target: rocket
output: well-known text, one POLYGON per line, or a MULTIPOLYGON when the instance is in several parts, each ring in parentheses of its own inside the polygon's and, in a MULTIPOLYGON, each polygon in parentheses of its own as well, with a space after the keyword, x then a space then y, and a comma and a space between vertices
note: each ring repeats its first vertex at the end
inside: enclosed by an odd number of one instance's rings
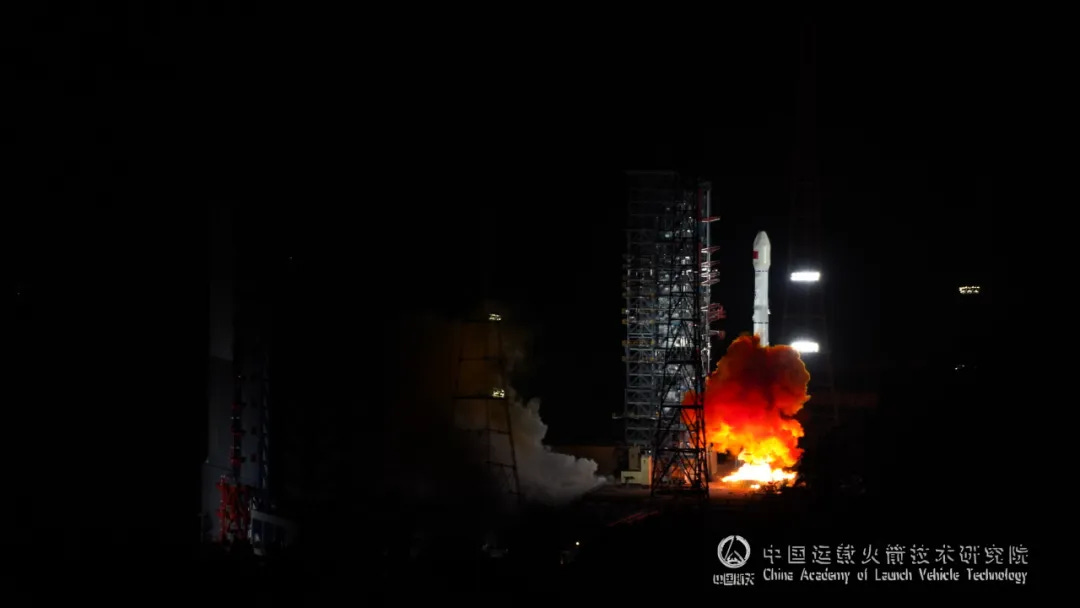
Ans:
POLYGON ((769 345, 769 337, 768 333, 769 325, 768 280, 771 263, 771 245, 766 232, 760 231, 753 242, 753 265, 755 273, 753 315, 753 333, 760 336, 761 345, 769 345))

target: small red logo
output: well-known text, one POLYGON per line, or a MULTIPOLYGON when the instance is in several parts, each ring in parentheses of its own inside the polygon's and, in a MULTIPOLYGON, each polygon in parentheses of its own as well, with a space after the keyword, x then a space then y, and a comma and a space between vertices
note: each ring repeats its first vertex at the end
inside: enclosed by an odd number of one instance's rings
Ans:
POLYGON ((754 250, 756 251, 753 251, 753 259, 758 259, 758 251, 754 250))

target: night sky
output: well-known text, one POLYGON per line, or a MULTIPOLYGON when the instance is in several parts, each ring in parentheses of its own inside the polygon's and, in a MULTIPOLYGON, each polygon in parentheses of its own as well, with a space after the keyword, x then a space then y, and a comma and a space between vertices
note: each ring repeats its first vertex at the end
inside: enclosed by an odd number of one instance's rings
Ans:
MULTIPOLYGON (((62 496, 98 493, 104 480, 118 497, 136 487, 145 503, 166 505, 167 514, 131 514, 150 528, 161 517, 183 518, 198 502, 180 491, 201 458, 186 438, 201 433, 205 345, 206 207, 229 202, 264 230, 267 266, 305 276, 293 283, 311 338, 305 343, 327 383, 342 380, 342 393, 377 409, 380 371, 399 341, 384 319, 428 311, 451 313, 484 296, 508 300, 537 337, 530 361, 553 441, 602 441, 622 400, 620 264, 624 246, 623 169, 676 169, 711 180, 722 274, 713 297, 729 311, 728 337, 750 329, 752 236, 764 228, 782 250, 791 192, 789 181, 796 126, 799 22, 719 26, 677 47, 627 33, 562 42, 547 35, 511 51, 472 39, 353 55, 333 46, 350 38, 299 32, 319 19, 220 13, 197 9, 139 16, 90 11, 80 16, 44 9, 9 22, 15 49, 3 78, 12 87, 5 122, 5 279, 14 311, 17 393, 36 407, 9 409, 8 433, 25 437, 24 428, 51 429, 57 438, 49 448, 8 441, 7 448, 68 480, 44 493, 34 518, 64 511, 62 496), (85 456, 92 453, 95 471, 72 470, 85 456)), ((977 283, 995 296, 1018 246, 1004 217, 1022 165, 1012 165, 1030 106, 1007 92, 1032 78, 1018 63, 1019 52, 995 31, 880 22, 858 27, 819 23, 817 138, 812 154, 819 171, 836 361, 858 384, 882 369, 924 359, 948 361, 958 341, 949 327, 958 284, 977 283)), ((785 259, 775 255, 773 286, 785 276, 785 259)), ((116 506, 100 504, 87 509, 112 518, 116 506)))
MULTIPOLYGON (((524 313, 539 319, 542 339, 535 361, 548 371, 541 393, 554 435, 576 442, 601 432, 584 415, 618 410, 622 385, 619 266, 625 245, 621 169, 674 168, 709 179, 713 185, 714 212, 723 217, 712 232, 721 249, 721 279, 712 296, 729 310, 728 339, 750 329, 752 291, 751 244, 757 230, 768 230, 774 244, 772 321, 779 321, 787 267, 784 239, 791 197, 792 160, 798 145, 799 28, 792 25, 755 39, 718 40, 710 52, 717 62, 699 75, 648 57, 634 58, 600 73, 594 87, 617 72, 626 94, 608 88, 599 94, 587 84, 557 89, 559 99, 530 108, 498 107, 494 115, 443 123, 447 142, 461 143, 461 166, 439 183, 436 208, 441 225, 416 259, 438 264, 426 289, 438 304, 481 255, 489 255, 487 290, 522 303, 524 313), (672 69, 672 86, 648 82, 643 73, 672 69)), ((957 313, 956 287, 971 283, 984 285, 988 300, 1003 252, 995 247, 995 156, 1001 132, 985 129, 999 109, 986 94, 993 85, 992 68, 975 61, 944 32, 927 32, 916 49, 900 35, 819 27, 816 141, 802 144, 804 160, 817 165, 824 227, 824 259, 838 380, 852 390, 875 390, 881 370, 929 360, 947 364, 959 341, 943 322, 957 313)), ((532 85, 543 97, 543 81, 532 85)))

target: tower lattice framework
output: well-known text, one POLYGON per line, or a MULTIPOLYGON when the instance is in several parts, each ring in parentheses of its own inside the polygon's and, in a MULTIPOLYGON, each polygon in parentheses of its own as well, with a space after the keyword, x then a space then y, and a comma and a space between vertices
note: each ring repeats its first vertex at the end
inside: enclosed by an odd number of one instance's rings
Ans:
POLYGON ((475 435, 478 458, 483 461, 507 506, 518 506, 523 500, 520 483, 507 384, 507 360, 504 354, 501 315, 492 313, 484 319, 468 319, 460 323, 457 368, 454 381, 454 414, 457 427, 464 432, 475 435))
POLYGON ((709 183, 689 180, 671 172, 632 172, 630 178, 624 284, 626 337, 624 341, 626 383, 623 419, 627 445, 646 449, 651 461, 651 488, 653 493, 680 491, 708 496, 708 458, 704 411, 704 380, 711 367, 711 339, 720 333, 709 328, 711 323, 723 317, 723 308, 711 302, 711 288, 717 280, 712 254, 719 248, 710 244, 710 224, 718 219, 711 215, 711 188, 709 183))

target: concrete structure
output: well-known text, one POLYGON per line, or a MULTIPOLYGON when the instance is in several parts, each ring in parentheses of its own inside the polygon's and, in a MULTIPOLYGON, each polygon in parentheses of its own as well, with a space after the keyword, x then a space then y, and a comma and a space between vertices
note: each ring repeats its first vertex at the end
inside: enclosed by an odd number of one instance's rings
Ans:
POLYGON ((523 499, 517 465, 517 450, 514 443, 514 431, 507 392, 509 364, 504 351, 503 338, 504 314, 493 308, 487 312, 459 322, 458 351, 452 401, 454 426, 461 432, 476 437, 477 459, 482 462, 498 485, 499 494, 507 507, 516 508, 523 499))
POLYGON ((628 450, 628 459, 629 463, 627 469, 619 472, 619 483, 630 485, 636 485, 646 487, 650 487, 653 473, 652 460, 651 456, 639 447, 635 446, 630 446, 628 450))
POLYGON ((277 550, 288 546, 297 536, 297 527, 291 520, 256 510, 252 512, 251 525, 251 541, 256 555, 264 555, 272 553, 277 550))

